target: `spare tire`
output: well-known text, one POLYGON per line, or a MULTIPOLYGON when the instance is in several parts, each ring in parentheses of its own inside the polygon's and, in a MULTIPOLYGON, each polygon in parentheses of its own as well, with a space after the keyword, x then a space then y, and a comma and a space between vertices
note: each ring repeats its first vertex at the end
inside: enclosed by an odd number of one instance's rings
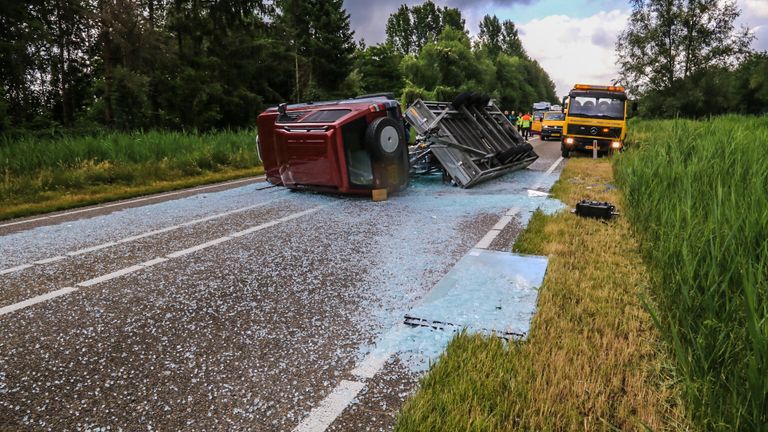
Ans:
POLYGON ((389 117, 380 117, 371 122, 366 130, 365 143, 366 147, 374 158, 379 160, 397 158, 401 153, 406 143, 402 124, 389 117))

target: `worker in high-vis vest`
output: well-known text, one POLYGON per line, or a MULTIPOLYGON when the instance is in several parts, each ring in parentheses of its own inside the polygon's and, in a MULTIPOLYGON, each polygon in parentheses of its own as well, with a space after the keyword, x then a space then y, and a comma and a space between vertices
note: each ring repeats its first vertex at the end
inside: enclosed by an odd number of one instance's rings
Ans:
POLYGON ((521 117, 522 123, 522 134, 524 139, 527 140, 530 136, 532 122, 532 118, 530 114, 528 113, 527 113, 521 117))
POLYGON ((523 116, 521 115, 517 117, 516 127, 517 125, 518 131, 520 131, 522 134, 523 118, 522 120, 523 116))

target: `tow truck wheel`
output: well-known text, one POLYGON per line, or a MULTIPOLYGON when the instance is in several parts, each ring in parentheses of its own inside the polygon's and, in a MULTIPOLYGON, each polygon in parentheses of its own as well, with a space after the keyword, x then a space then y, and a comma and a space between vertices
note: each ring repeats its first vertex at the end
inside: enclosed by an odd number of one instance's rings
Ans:
POLYGON ((561 146, 561 153, 563 158, 569 158, 570 152, 570 151, 567 147, 563 146, 561 146))
POLYGON ((378 159, 394 159, 400 154, 405 142, 404 133, 401 125, 394 120, 388 117, 381 117, 371 122, 366 131, 366 137, 365 142, 368 149, 373 156, 378 159))

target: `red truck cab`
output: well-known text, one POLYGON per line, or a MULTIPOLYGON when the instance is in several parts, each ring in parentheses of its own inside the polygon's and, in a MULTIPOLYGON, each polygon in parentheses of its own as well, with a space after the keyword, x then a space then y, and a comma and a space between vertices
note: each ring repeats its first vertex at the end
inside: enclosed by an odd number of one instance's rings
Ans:
POLYGON ((374 95, 344 100, 288 105, 284 104, 267 110, 258 116, 258 151, 270 183, 294 189, 308 189, 329 192, 366 195, 375 189, 385 189, 389 192, 397 192, 407 187, 409 174, 408 146, 400 104, 389 95, 374 95))

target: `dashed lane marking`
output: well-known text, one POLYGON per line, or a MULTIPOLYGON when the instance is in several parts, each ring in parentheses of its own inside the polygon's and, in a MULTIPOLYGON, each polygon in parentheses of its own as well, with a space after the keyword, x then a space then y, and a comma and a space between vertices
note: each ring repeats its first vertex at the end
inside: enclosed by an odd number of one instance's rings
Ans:
POLYGON ((70 287, 64 288, 0 308, 0 315, 6 314, 76 291, 81 288, 87 288, 140 270, 180 257, 217 245, 224 243, 238 237, 271 227, 281 223, 296 219, 315 212, 327 206, 328 205, 321 205, 274 220, 268 223, 261 224, 232 235, 223 237, 203 243, 199 245, 171 253, 163 257, 159 257, 151 260, 84 281, 76 284, 76 287, 70 287))
POLYGON ((279 200, 283 198, 277 198, 260 203, 212 215, 202 218, 171 226, 166 227, 113 241, 68 252, 63 255, 36 261, 32 263, 25 264, 2 270, 0 270, 0 275, 8 274, 30 268, 34 265, 44 265, 53 263, 64 259, 68 257, 73 257, 100 250, 120 244, 124 244, 130 242, 161 234, 202 223, 261 207, 279 200))

